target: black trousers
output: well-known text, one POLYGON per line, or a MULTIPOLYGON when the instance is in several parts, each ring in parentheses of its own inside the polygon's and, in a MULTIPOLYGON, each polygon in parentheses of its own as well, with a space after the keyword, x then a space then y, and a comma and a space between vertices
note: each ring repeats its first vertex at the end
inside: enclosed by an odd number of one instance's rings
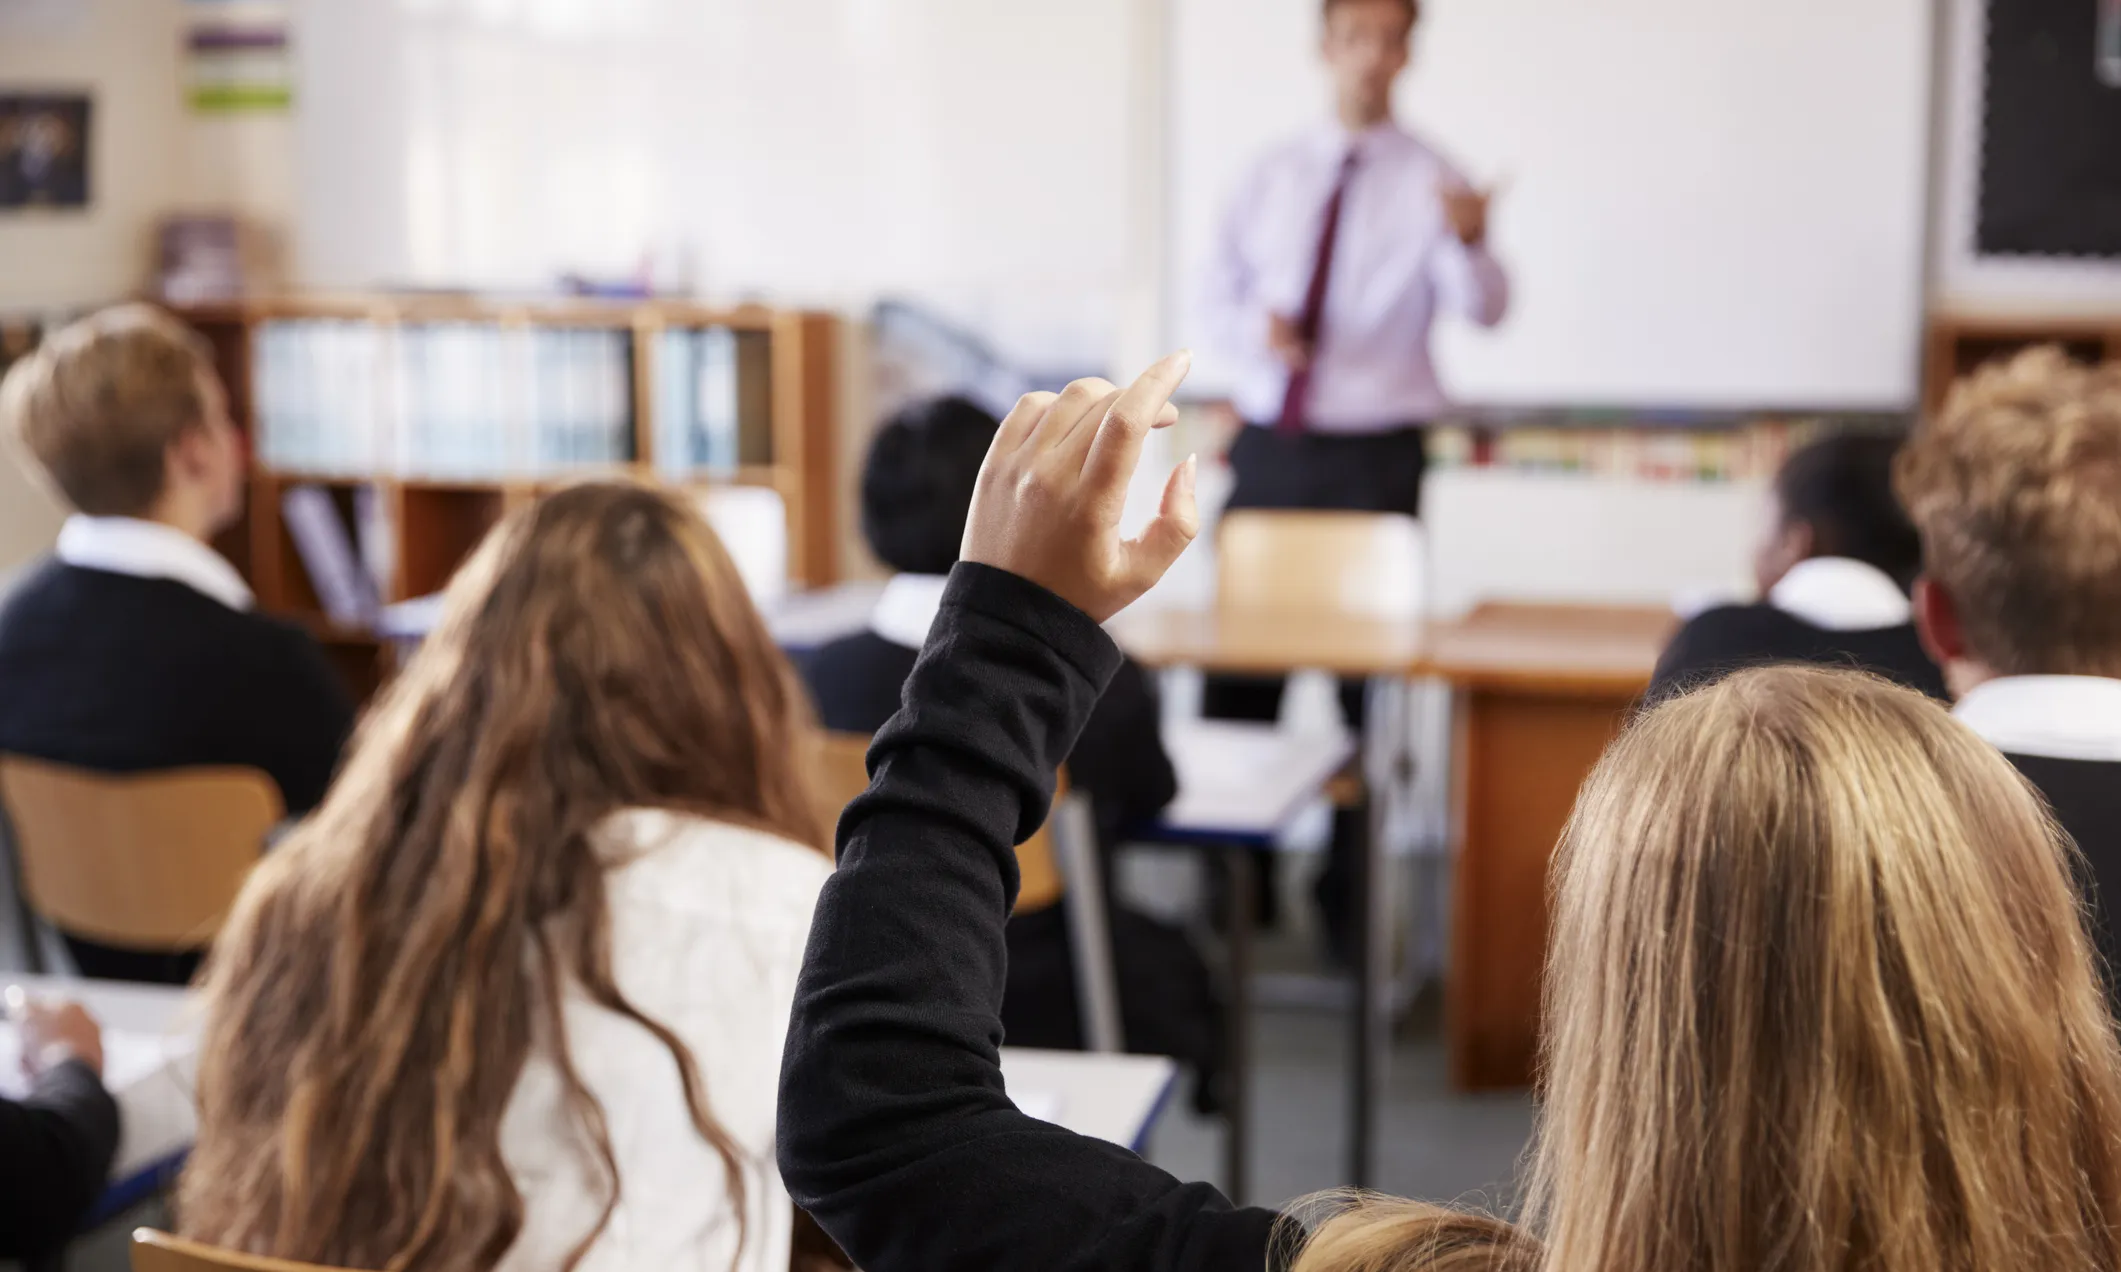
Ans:
MULTIPOLYGON (((1417 425, 1370 435, 1282 434, 1270 427, 1247 426, 1232 446, 1229 459, 1236 482, 1227 510, 1317 510, 1401 513, 1418 518, 1427 463, 1426 432, 1417 425)), ((1329 860, 1314 889, 1331 952, 1349 962, 1356 930, 1351 882, 1357 870, 1368 819, 1363 809, 1337 810, 1329 860)), ((1271 722, 1278 719, 1287 679, 1279 677, 1212 676, 1204 684, 1203 715, 1215 719, 1271 722)), ((1253 873, 1260 886, 1257 909, 1261 923, 1271 926, 1277 918, 1271 854, 1262 854, 1253 873)), ((1342 710, 1350 727, 1359 733, 1364 726, 1364 682, 1344 679, 1338 688, 1342 710)))

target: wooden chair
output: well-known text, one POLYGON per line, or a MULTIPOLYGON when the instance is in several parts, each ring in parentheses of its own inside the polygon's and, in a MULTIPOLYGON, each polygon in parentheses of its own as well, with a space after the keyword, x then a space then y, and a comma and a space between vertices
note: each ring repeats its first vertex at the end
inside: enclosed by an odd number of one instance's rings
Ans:
POLYGON ((339 1272, 322 1266, 240 1254, 196 1243, 148 1228, 135 1229, 132 1237, 131 1260, 133 1272, 339 1272))
POLYGON ((1418 619, 1423 613, 1427 566, 1426 542, 1419 522, 1396 514, 1240 510, 1223 517, 1218 539, 1218 607, 1246 611, 1289 611, 1381 619, 1418 619))
MULTIPOLYGON (((1069 791, 1065 771, 1059 776, 1054 807, 1045 825, 1017 850, 1021 884, 1015 914, 1037 913, 1058 904, 1065 905, 1085 1039, 1092 1052, 1115 1053, 1123 1049, 1115 969, 1094 820, 1085 799, 1069 791)), ((846 806, 870 785, 865 756, 872 739, 863 735, 827 733, 821 747, 820 789, 828 824, 834 824, 846 806)))
MULTIPOLYGON (((824 738, 820 795, 826 805, 826 825, 833 826, 846 806, 870 785, 865 760, 871 739, 859 734, 828 733, 824 738)), ((1017 850, 1021 884, 1015 914, 1037 913, 1061 902, 1067 891, 1055 848, 1054 821, 1050 821, 1017 850)), ((1068 796, 1065 773, 1056 792, 1056 806, 1068 796)))
POLYGON ((99 774, 15 756, 0 756, 0 796, 12 823, 23 900, 34 914, 72 934, 117 948, 188 951, 210 944, 285 809, 277 787, 262 771, 239 768, 202 768, 119 776, 99 774))

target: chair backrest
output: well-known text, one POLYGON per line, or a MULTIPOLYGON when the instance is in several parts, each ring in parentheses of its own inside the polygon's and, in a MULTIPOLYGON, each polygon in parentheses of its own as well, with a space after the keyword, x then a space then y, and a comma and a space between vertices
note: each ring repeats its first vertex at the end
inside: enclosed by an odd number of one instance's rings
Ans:
MULTIPOLYGON (((861 734, 828 733, 823 740, 820 774, 820 796, 826 805, 827 825, 835 824, 844 807, 867 788, 869 781, 865 757, 872 739, 861 734)), ((1066 890, 1053 843, 1051 820, 1017 850, 1021 881, 1016 913, 1035 913, 1058 903, 1066 890)), ((1066 776, 1062 774, 1056 793, 1056 801, 1067 792, 1066 776)))
POLYGON ((24 897, 35 912, 71 934, 120 947, 153 950, 196 949, 211 943, 285 809, 276 785, 263 772, 242 768, 203 768, 120 776, 100 774, 14 756, 0 756, 0 798, 11 817, 24 897))
POLYGON ((1398 514, 1240 510, 1225 515, 1219 528, 1217 605, 1227 609, 1333 613, 1379 619, 1417 619, 1424 613, 1427 558, 1422 527, 1414 519, 1398 514))
POLYGON ((132 1238, 131 1261, 133 1272, 340 1272, 320 1266, 240 1254, 196 1243, 148 1228, 134 1230, 132 1238))

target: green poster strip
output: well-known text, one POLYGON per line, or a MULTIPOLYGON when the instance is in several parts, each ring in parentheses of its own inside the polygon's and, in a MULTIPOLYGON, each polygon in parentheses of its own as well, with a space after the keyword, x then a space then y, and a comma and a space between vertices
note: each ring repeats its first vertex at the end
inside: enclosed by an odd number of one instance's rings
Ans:
POLYGON ((284 111, 292 107, 293 95, 291 87, 286 85, 243 84, 198 85, 190 90, 189 101, 193 111, 205 113, 232 113, 256 111, 284 111))

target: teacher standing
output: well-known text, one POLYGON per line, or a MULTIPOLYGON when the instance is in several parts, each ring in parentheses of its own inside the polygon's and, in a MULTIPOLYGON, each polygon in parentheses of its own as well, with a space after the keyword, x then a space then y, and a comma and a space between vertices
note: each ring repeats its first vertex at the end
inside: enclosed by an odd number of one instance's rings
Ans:
MULTIPOLYGON (((1244 364, 1234 403, 1246 423, 1229 452, 1235 484, 1228 508, 1346 510, 1419 516, 1427 459, 1425 430, 1448 406, 1430 351, 1431 328, 1442 313, 1493 327, 1508 310, 1509 279, 1488 248, 1490 192, 1476 188, 1440 154, 1393 119, 1392 89, 1408 65, 1419 0, 1325 0, 1322 52, 1335 89, 1336 118, 1270 151, 1253 167, 1227 211, 1214 255, 1207 298, 1211 337, 1244 364)), ((1352 873, 1360 850, 1361 814, 1350 809, 1337 819, 1331 863, 1315 888, 1331 952, 1345 961, 1352 954, 1352 873)), ((1271 720, 1279 713, 1284 681, 1217 676, 1207 684, 1204 711, 1216 718, 1271 720)), ((1342 706, 1354 726, 1362 722, 1362 685, 1343 683, 1342 706)), ((1258 917, 1273 924, 1275 891, 1262 869, 1258 917)))
POLYGON ((1424 428, 1448 406, 1430 351, 1431 326, 1442 313, 1490 326, 1501 322, 1510 299, 1507 275, 1487 246, 1490 197, 1392 116, 1392 87, 1409 64, 1418 0, 1326 0, 1322 48, 1336 93, 1336 119, 1274 149, 1253 168, 1227 211, 1212 267, 1208 302, 1213 338, 1245 364, 1235 403, 1248 425, 1230 453, 1237 482, 1230 507, 1338 509, 1418 515, 1426 455, 1424 428))

